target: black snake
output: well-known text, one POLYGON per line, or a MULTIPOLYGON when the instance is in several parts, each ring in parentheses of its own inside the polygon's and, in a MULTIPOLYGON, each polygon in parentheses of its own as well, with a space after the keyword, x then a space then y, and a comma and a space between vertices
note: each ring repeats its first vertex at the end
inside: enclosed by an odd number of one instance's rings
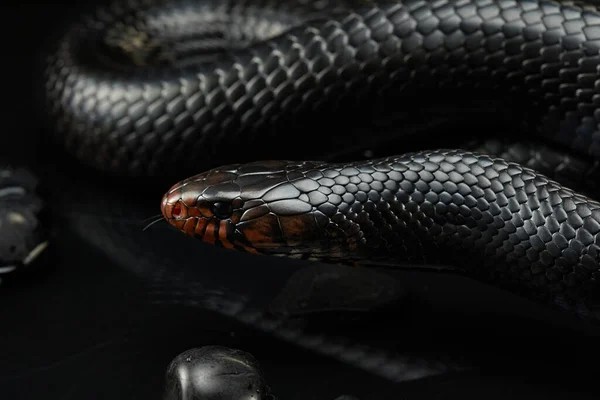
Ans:
POLYGON ((600 11, 590 2, 522 0, 470 0, 347 2, 195 1, 159 2, 140 0, 104 8, 71 29, 52 58, 47 71, 47 96, 60 143, 83 163, 116 175, 182 178, 220 165, 233 164, 191 178, 170 190, 163 205, 165 216, 180 229, 221 245, 251 251, 325 260, 393 264, 399 260, 453 263, 462 272, 546 300, 583 315, 596 317, 600 252, 600 204, 573 189, 595 196, 600 145, 599 119, 600 11), (428 150, 387 158, 338 164, 326 163, 336 153, 401 136, 406 147, 424 137, 421 130, 408 129, 416 121, 447 126, 440 143, 426 137, 427 148, 470 147, 465 150, 428 150), (508 121, 519 121, 502 138, 490 138, 487 131, 508 121), (264 159, 297 159, 301 156, 325 162, 270 162, 239 164, 264 159), (475 129, 460 131, 460 123, 475 125, 475 129), (509 161, 540 169, 545 175, 509 161))

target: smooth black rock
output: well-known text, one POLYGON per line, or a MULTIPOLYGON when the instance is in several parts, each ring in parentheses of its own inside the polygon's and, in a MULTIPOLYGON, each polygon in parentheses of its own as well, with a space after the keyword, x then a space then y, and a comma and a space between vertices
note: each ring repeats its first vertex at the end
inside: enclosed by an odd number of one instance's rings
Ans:
POLYGON ((261 400, 268 399, 266 388, 260 368, 255 358, 250 354, 239 350, 218 346, 206 346, 206 347, 190 349, 177 356, 169 365, 166 376, 166 387, 164 400, 261 400))

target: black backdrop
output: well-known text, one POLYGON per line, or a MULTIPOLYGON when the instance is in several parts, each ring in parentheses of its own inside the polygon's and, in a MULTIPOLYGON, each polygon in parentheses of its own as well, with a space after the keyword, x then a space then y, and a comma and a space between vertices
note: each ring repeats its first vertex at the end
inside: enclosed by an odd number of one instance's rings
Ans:
MULTIPOLYGON (((507 294, 462 279, 421 273, 405 273, 398 276, 421 296, 412 309, 352 327, 346 334, 394 354, 405 355, 416 366, 431 359, 442 360, 440 370, 453 361, 468 368, 426 378, 396 382, 352 365, 287 342, 217 311, 204 309, 195 303, 157 302, 152 286, 111 257, 111 250, 86 239, 83 230, 59 225, 48 269, 25 280, 0 288, 0 399, 154 399, 162 397, 164 371, 169 361, 180 352, 191 347, 214 344, 236 347, 253 353, 263 365, 268 383, 282 399, 331 399, 345 393, 368 399, 532 398, 597 398, 595 362, 598 354, 594 331, 571 319, 547 312, 507 294)), ((12 162, 28 165, 44 177, 49 169, 63 175, 63 185, 79 185, 76 164, 64 164, 62 155, 46 145, 36 145, 46 128, 36 112, 41 88, 36 66, 47 39, 81 4, 19 4, 3 4, 0 31, 2 51, 1 93, 3 97, 0 156, 12 162)), ((257 270, 251 292, 272 295, 299 263, 256 259, 202 247, 202 266, 234 272, 225 277, 233 282, 232 286, 244 286, 248 270, 257 270)), ((70 203, 62 201, 56 212, 69 213, 70 203)), ((210 273, 197 279, 220 279, 210 273)), ((103 196, 101 188, 93 196, 103 196)), ((56 218, 55 223, 64 223, 64 219, 56 218)), ((85 218, 78 219, 85 229, 85 218)))

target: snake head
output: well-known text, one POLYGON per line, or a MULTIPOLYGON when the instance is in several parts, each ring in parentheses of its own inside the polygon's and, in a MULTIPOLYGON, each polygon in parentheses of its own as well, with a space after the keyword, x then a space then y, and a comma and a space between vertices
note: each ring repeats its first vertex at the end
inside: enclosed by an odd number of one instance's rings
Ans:
POLYGON ((210 170, 177 183, 163 196, 161 208, 164 218, 171 224, 186 234, 223 247, 254 253, 260 253, 308 259, 313 258, 320 248, 331 253, 332 235, 322 225, 328 221, 321 220, 309 195, 319 185, 309 176, 322 162, 263 161, 240 165, 231 165, 210 170))

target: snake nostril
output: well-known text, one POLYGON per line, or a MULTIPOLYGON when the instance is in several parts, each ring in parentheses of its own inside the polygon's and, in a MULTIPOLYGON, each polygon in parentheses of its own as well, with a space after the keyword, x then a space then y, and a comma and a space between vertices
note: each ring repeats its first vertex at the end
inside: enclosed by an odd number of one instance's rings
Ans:
POLYGON ((173 208, 171 213, 173 217, 177 218, 178 217, 181 215, 182 211, 181 205, 180 204, 176 204, 173 208))

